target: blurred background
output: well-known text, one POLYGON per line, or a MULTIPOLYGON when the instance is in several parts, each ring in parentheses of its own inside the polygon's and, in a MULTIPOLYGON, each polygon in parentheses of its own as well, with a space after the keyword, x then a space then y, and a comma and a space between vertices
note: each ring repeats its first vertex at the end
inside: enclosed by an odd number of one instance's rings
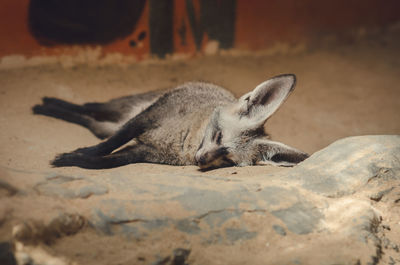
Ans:
POLYGON ((2 38, 0 45, 0 58, 12 54, 20 54, 25 56, 50 55, 76 52, 70 45, 89 45, 101 47, 101 56, 116 52, 126 55, 133 55, 140 59, 146 58, 151 54, 163 57, 169 54, 179 53, 192 54, 197 51, 212 52, 217 48, 226 49, 234 48, 248 50, 257 50, 269 48, 278 42, 294 44, 336 36, 348 41, 356 37, 362 37, 369 31, 384 28, 400 20, 400 2, 396 0, 347 0, 329 1, 307 0, 300 1, 292 0, 168 0, 164 1, 150 0, 70 0, 66 1, 52 0, 26 0, 10 1, 2 0, 0 4, 0 34, 2 38))

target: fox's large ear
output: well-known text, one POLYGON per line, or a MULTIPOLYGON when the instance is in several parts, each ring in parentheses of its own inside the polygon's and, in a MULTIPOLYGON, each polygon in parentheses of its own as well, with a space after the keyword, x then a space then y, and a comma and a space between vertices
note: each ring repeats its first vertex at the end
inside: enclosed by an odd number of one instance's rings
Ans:
POLYGON ((256 164, 262 165, 266 164, 270 164, 282 166, 293 166, 309 157, 309 155, 299 150, 279 142, 273 141, 266 139, 258 139, 253 142, 255 152, 254 156, 256 159, 256 164))
POLYGON ((293 74, 285 74, 283 75, 276 76, 260 84, 252 91, 246 94, 239 99, 238 112, 241 118, 245 118, 249 119, 250 123, 256 126, 260 126, 264 124, 269 117, 276 111, 285 100, 294 88, 296 83, 296 76, 293 74))

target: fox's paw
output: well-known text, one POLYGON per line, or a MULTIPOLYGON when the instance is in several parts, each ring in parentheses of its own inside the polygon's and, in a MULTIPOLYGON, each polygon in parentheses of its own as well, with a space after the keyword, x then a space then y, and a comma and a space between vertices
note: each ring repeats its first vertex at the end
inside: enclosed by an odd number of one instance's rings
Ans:
POLYGON ((76 166, 80 166, 80 164, 84 159, 84 155, 79 153, 71 152, 73 153, 65 153, 57 155, 54 160, 51 161, 50 164, 55 167, 63 167, 76 166))
POLYGON ((73 153, 89 156, 96 156, 101 155, 98 150, 97 146, 90 146, 92 147, 87 147, 79 148, 73 151, 73 153))

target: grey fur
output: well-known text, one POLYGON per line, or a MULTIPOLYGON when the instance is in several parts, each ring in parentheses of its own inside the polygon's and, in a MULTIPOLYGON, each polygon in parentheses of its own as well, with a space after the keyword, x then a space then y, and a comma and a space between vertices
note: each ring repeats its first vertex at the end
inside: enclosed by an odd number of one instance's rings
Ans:
POLYGON ((200 168, 205 169, 227 166, 242 166, 260 164, 293 165, 307 158, 307 154, 278 142, 271 141, 264 130, 264 123, 279 107, 294 88, 296 80, 295 75, 288 74, 277 76, 264 82, 238 100, 227 90, 214 84, 202 82, 189 82, 170 90, 152 92, 114 99, 105 103, 89 103, 82 105, 77 105, 53 98, 43 98, 43 105, 36 105, 33 109, 34 113, 54 117, 85 126, 98 137, 107 139, 95 146, 78 149, 72 152, 59 155, 51 163, 55 166, 76 166, 95 169, 116 167, 131 163, 146 162, 176 165, 188 165, 197 164, 200 168), (132 140, 133 145, 125 146, 132 140))

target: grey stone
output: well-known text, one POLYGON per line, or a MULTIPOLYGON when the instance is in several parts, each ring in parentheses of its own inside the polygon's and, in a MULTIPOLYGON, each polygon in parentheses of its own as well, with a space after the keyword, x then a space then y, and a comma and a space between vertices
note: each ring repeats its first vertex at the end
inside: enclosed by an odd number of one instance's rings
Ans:
POLYGON ((201 230, 197 223, 191 220, 187 219, 182 219, 184 220, 177 221, 175 225, 176 228, 181 231, 190 234, 198 234, 202 231, 201 230))
POLYGON ((400 135, 389 135, 387 136, 361 136, 345 138, 337 141, 325 148, 315 153, 309 158, 302 163, 291 170, 286 179, 299 181, 303 188, 330 197, 338 197, 354 193, 358 187, 366 184, 371 178, 380 177, 400 178, 400 135))
MULTIPOLYGON (((295 185, 285 187, 278 184, 270 185, 263 184, 257 192, 248 189, 249 184, 242 181, 229 182, 221 181, 219 177, 213 177, 205 180, 195 175, 191 176, 193 183, 190 187, 177 185, 184 176, 170 175, 171 182, 162 184, 157 182, 148 186, 140 186, 135 183, 135 178, 117 176, 107 179, 113 190, 125 191, 135 195, 130 201, 110 198, 103 201, 93 209, 95 213, 91 220, 91 224, 106 233, 119 233, 128 229, 115 229, 116 225, 127 226, 138 235, 139 230, 148 233, 155 229, 160 229, 174 225, 179 231, 193 235, 210 232, 203 230, 204 226, 199 226, 200 222, 205 222, 210 230, 216 230, 229 220, 234 218, 241 222, 243 211, 250 211, 268 212, 283 221, 289 231, 298 234, 307 234, 313 232, 324 216, 321 210, 305 197, 304 192, 300 192, 296 185, 310 192, 327 196, 336 196, 349 193, 353 189, 380 173, 384 177, 394 177, 393 171, 398 169, 394 158, 399 138, 394 136, 382 137, 353 137, 341 140, 322 150, 312 156, 302 164, 292 169, 282 179, 295 185), (160 213, 149 213, 146 206, 150 203, 163 205, 167 201, 176 201, 189 213, 186 218, 165 217, 160 213), (173 194, 164 200, 160 200, 158 195, 148 196, 153 192, 160 194, 173 194), (378 159, 365 150, 366 146, 371 142, 373 154, 378 154, 378 159), (355 165, 344 165, 345 162, 355 160, 355 165), (386 166, 384 170, 377 170, 377 165, 386 166), (204 185, 213 180, 213 188, 204 185), (131 220, 143 220, 139 225, 131 220), (356 174, 359 167, 362 177, 356 174), (381 161, 383 156, 389 161, 381 161), (331 160, 332 155, 338 162, 331 160), (243 204, 247 205, 245 209, 241 208, 243 204)), ((57 184, 76 180, 69 178, 57 179, 57 184)), ((273 227, 278 234, 283 235, 286 231, 273 227)), ((326 202, 326 208, 330 204, 326 202)), ((264 182, 269 183, 267 178, 264 182)))
POLYGON ((170 220, 166 219, 154 219, 143 223, 142 225, 145 229, 149 230, 153 230, 163 228, 169 226, 171 224, 170 220))
POLYGON ((156 261, 151 263, 153 265, 188 265, 188 263, 186 262, 191 252, 191 249, 177 248, 173 250, 172 255, 172 259, 171 256, 163 257, 157 257, 156 261))
POLYGON ((31 244, 39 242, 43 242, 47 244, 53 243, 56 239, 62 236, 71 235, 75 234, 85 227, 86 223, 85 218, 78 214, 74 213, 69 213, 61 212, 58 215, 53 217, 49 223, 45 223, 41 220, 33 220, 25 221, 21 223, 14 227, 13 236, 14 240, 22 242, 31 244))
POLYGON ((34 188, 39 194, 47 196, 67 198, 87 198, 93 195, 102 195, 108 193, 108 189, 105 185, 98 184, 90 180, 86 179, 82 177, 77 177, 58 175, 48 175, 45 181, 38 183, 34 188))
POLYGON ((251 239, 257 236, 257 232, 251 232, 246 229, 234 228, 226 228, 225 230, 225 234, 228 241, 232 242, 232 243, 239 240, 246 240, 251 239))
POLYGON ((237 208, 240 201, 240 196, 228 196, 226 193, 210 190, 191 188, 191 187, 186 189, 186 190, 183 194, 176 197, 173 199, 180 202, 185 209, 189 211, 194 211, 199 214, 202 214, 211 211, 217 211, 223 209, 233 209, 237 208))
POLYGON ((275 231, 275 232, 279 234, 279 235, 286 236, 286 232, 284 228, 278 225, 273 225, 272 227, 275 231))
POLYGON ((187 260, 189 256, 191 251, 190 249, 178 248, 173 250, 173 256, 172 265, 185 265, 187 264, 186 261, 187 260))
POLYGON ((240 218, 240 217, 243 213, 242 211, 238 210, 228 211, 230 210, 223 210, 221 211, 211 212, 197 218, 203 220, 212 228, 219 227, 228 220, 232 219, 233 218, 240 218))
POLYGON ((380 191, 371 195, 370 194, 370 199, 376 201, 380 201, 383 197, 384 196, 389 193, 389 192, 393 190, 394 187, 391 187, 391 188, 380 191))
POLYGON ((6 196, 12 196, 16 194, 17 194, 18 191, 19 190, 8 183, 2 180, 0 180, 0 198, 3 190, 6 196))
MULTIPOLYGON (((397 250, 391 245, 399 242, 386 242, 379 235, 383 226, 378 214, 371 205, 370 199, 385 203, 384 197, 394 189, 387 184, 400 179, 400 136, 366 136, 343 139, 314 154, 308 159, 294 168, 278 170, 274 173, 244 176, 229 174, 229 178, 219 176, 217 171, 211 175, 203 173, 185 175, 185 170, 173 169, 164 174, 147 172, 143 174, 131 173, 127 169, 123 175, 118 169, 107 171, 99 171, 99 175, 94 178, 80 176, 76 177, 52 174, 35 186, 35 190, 42 195, 59 197, 66 199, 87 198, 81 201, 84 216, 91 227, 105 235, 121 236, 143 242, 161 240, 160 244, 164 246, 169 234, 183 246, 212 247, 230 247, 239 245, 246 240, 249 245, 261 242, 268 252, 271 248, 275 251, 297 242, 302 252, 296 252, 296 247, 287 252, 295 254, 284 257, 286 264, 296 263, 307 264, 307 253, 311 253, 315 250, 324 252, 317 243, 313 243, 314 238, 325 239, 324 246, 330 247, 330 240, 336 244, 343 241, 356 242, 358 253, 365 253, 364 257, 376 257, 380 247, 397 250), (358 192, 365 192, 360 196, 352 196, 358 192), (269 241, 278 237, 279 241, 269 241)), ((164 252, 154 264, 172 264, 176 255, 170 252, 164 252)), ((346 264, 351 256, 353 261, 361 258, 355 254, 341 254, 337 254, 337 262, 346 264)), ((201 252, 197 249, 192 249, 192 253, 201 252)), ((325 264, 331 261, 328 254, 325 264)))
POLYGON ((13 246, 12 242, 0 242, 0 264, 9 265, 16 265, 17 263, 17 261, 13 253, 13 246))
POLYGON ((288 208, 270 212, 273 213, 272 214, 282 220, 290 231, 297 234, 307 234, 313 232, 315 228, 319 221, 323 218, 323 214, 311 204, 306 202, 302 202, 292 206, 288 208))
POLYGON ((262 190, 257 193, 257 196, 259 196, 261 200, 271 207, 275 206, 279 206, 281 204, 286 204, 290 203, 294 204, 298 202, 300 201, 298 200, 304 199, 295 188, 288 189, 288 188, 276 186, 267 186, 263 188, 262 189, 262 190))

